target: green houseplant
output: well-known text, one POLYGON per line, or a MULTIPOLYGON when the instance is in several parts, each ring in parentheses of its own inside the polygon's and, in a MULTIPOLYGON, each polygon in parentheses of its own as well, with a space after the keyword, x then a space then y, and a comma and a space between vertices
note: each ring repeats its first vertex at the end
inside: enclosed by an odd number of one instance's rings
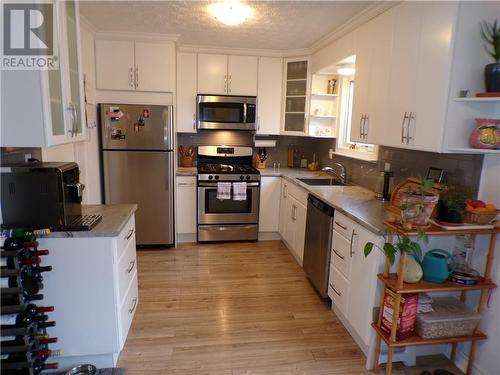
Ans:
POLYGON ((400 192, 399 198, 400 202, 401 219, 402 223, 408 223, 417 227, 422 227, 427 226, 433 211, 438 201, 439 196, 436 192, 432 190, 434 184, 434 180, 421 179, 421 184, 417 186, 413 186, 409 185, 404 191, 400 192))
POLYGON ((485 74, 486 92, 500 92, 500 25, 498 25, 498 18, 495 21, 491 23, 484 21, 481 25, 481 35, 486 44, 486 49, 488 53, 493 59, 494 62, 486 65, 485 68, 485 74))
POLYGON ((472 194, 465 188, 459 186, 449 185, 440 193, 437 208, 437 219, 444 222, 453 223, 462 223, 464 212, 467 200, 472 198, 472 194))
POLYGON ((423 275, 422 269, 420 265, 420 261, 422 256, 422 250, 419 242, 428 243, 428 238, 424 231, 419 229, 416 233, 417 240, 415 242, 407 235, 396 233, 396 241, 392 242, 385 242, 382 247, 372 242, 367 242, 364 247, 364 254, 366 258, 370 254, 374 247, 376 247, 381 250, 389 261, 391 265, 394 264, 395 258, 398 252, 401 254, 405 253, 411 256, 407 258, 405 266, 404 281, 410 283, 419 282, 423 275))

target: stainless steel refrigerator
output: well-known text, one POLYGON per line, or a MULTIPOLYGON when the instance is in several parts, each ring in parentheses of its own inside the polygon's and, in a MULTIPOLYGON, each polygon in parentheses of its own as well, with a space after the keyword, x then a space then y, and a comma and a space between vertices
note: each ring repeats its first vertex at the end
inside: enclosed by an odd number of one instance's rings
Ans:
POLYGON ((136 215, 136 241, 139 246, 170 246, 174 244, 174 221, 173 190, 174 186, 173 163, 173 113, 172 106, 101 104, 101 134, 104 198, 105 204, 132 203, 138 204, 136 215))

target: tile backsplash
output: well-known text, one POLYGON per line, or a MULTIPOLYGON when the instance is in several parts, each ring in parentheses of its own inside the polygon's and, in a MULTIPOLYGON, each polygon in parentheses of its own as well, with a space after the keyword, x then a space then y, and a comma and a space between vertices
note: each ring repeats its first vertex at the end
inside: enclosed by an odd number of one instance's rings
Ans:
MULTIPOLYGON (((328 166, 335 162, 339 162, 345 165, 349 182, 365 187, 370 190, 374 190, 379 170, 383 170, 386 162, 391 164, 391 169, 394 173, 394 183, 396 184, 409 177, 426 176, 429 167, 444 168, 443 182, 466 186, 476 193, 478 191, 483 159, 483 155, 463 154, 443 154, 386 147, 379 147, 379 160, 375 162, 369 162, 338 155, 334 155, 332 160, 328 158, 328 149, 335 149, 335 140, 305 137, 279 136, 260 136, 256 135, 255 139, 276 140, 276 147, 267 149, 267 166, 272 167, 274 162, 280 163, 281 167, 287 166, 289 144, 295 144, 298 157, 302 155, 310 162, 314 154, 321 167, 328 166)), ((186 147, 201 145, 216 145, 221 144, 238 146, 253 146, 254 134, 250 132, 216 130, 218 131, 200 131, 195 134, 178 134, 178 143, 186 147)), ((254 156, 258 150, 254 149, 254 156)))

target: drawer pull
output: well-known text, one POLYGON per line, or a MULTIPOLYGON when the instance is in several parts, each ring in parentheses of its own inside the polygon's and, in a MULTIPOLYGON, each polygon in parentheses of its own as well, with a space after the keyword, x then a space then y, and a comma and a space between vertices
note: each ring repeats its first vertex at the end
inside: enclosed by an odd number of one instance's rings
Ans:
POLYGON ((354 253, 355 253, 353 249, 353 244, 354 236, 357 235, 357 234, 354 229, 352 231, 350 245, 350 257, 352 258, 354 253))
POLYGON ((130 265, 128 269, 127 268, 127 273, 130 274, 134 268, 136 262, 137 261, 133 260, 129 263, 130 265))
POLYGON ((134 233, 134 229, 132 227, 129 232, 125 238, 127 240, 129 240, 133 234, 134 233))
POLYGON ((335 221, 335 225, 336 224, 340 227, 345 230, 347 230, 347 227, 341 224, 337 221, 335 221))
POLYGON ((346 259, 345 258, 345 257, 340 254, 334 249, 332 249, 335 254, 342 260, 346 259))
POLYGON ((337 291, 333 285, 333 284, 330 283, 330 286, 335 293, 339 296, 343 295, 342 294, 342 293, 337 291))
POLYGON ((139 299, 135 298, 132 300, 132 304, 128 311, 130 315, 131 314, 134 312, 134 311, 137 305, 137 300, 139 299))

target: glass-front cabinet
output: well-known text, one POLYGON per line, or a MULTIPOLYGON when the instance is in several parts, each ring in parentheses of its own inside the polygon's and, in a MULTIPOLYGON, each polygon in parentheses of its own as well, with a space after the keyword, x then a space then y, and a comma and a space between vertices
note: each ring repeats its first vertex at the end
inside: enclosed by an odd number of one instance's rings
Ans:
POLYGON ((1 136, 0 144, 4 147, 46 147, 66 143, 81 141, 86 139, 84 108, 83 77, 81 61, 79 30, 78 2, 72 1, 54 2, 53 12, 54 20, 54 38, 53 42, 54 56, 58 63, 55 69, 3 70, 1 86, 2 93, 11 93, 1 97, 1 136))
POLYGON ((283 128, 283 133, 297 135, 307 135, 308 112, 309 102, 308 98, 310 82, 309 65, 309 59, 303 58, 301 59, 285 59, 284 62, 285 75, 284 73, 285 96, 284 105, 283 128))

